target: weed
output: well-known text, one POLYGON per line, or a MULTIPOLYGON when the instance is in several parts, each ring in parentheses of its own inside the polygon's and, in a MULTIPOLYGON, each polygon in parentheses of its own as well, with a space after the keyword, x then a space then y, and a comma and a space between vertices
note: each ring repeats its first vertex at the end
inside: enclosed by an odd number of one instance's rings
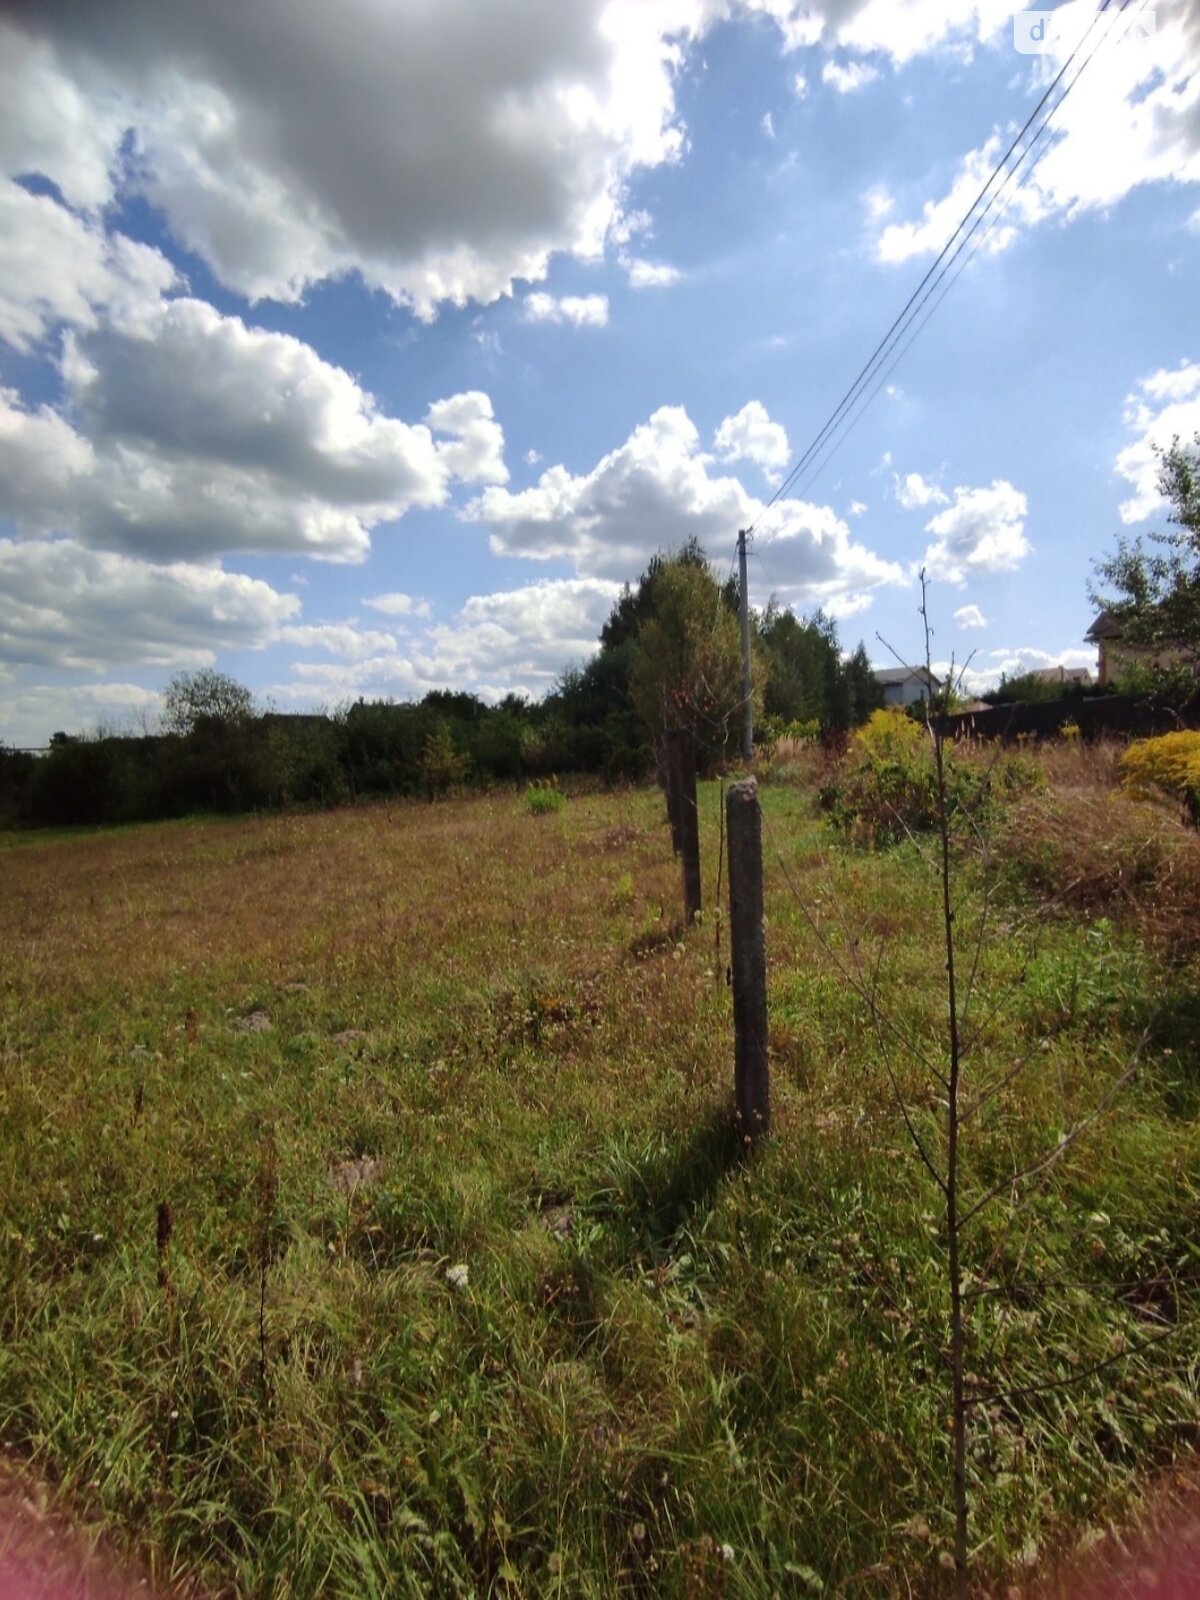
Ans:
POLYGON ((565 803, 565 797, 557 784, 557 779, 553 778, 536 780, 528 786, 525 795, 525 808, 531 815, 544 815, 559 812, 565 803))

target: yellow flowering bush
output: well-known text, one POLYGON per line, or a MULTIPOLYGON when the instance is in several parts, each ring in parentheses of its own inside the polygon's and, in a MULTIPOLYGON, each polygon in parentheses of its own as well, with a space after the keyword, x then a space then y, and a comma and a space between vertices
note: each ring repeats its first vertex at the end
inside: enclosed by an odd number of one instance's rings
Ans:
POLYGON ((1180 731, 1133 742, 1120 758, 1123 786, 1138 799, 1162 795, 1183 801, 1195 823, 1200 826, 1200 731, 1180 731))

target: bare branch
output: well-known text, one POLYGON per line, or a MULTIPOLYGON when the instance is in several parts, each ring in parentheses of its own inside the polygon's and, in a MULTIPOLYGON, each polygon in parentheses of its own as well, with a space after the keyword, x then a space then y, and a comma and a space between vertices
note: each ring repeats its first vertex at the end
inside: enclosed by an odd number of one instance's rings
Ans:
POLYGON ((1008 1071, 979 1093, 976 1097, 962 1112, 960 1121, 967 1122, 1018 1077, 1031 1060, 1059 1033, 1065 1024, 1060 1022, 1041 1037, 1029 1051, 1019 1058, 1008 1071))
POLYGON ((1128 1346, 1091 1366, 1062 1379, 1049 1381, 1009 1390, 980 1392, 968 1397, 964 1403, 968 1406, 1005 1402, 1075 1386, 1102 1371, 1135 1355, 1143 1353, 1167 1342, 1179 1329, 1175 1325, 1156 1338, 1128 1346))

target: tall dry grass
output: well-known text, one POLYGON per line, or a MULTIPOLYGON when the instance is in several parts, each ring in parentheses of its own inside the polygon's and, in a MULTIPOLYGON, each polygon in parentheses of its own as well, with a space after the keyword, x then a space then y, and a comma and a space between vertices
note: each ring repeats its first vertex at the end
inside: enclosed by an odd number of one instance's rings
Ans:
POLYGON ((1200 955, 1200 831, 1188 825, 1181 808, 1166 801, 1133 799, 1121 786, 1120 756, 1126 745, 1112 741, 1089 744, 1065 740, 1040 746, 1036 757, 1047 780, 1046 792, 1024 796, 1007 810, 996 831, 994 845, 998 858, 1043 909, 1111 918, 1132 930, 1169 961, 1186 964, 1200 955))

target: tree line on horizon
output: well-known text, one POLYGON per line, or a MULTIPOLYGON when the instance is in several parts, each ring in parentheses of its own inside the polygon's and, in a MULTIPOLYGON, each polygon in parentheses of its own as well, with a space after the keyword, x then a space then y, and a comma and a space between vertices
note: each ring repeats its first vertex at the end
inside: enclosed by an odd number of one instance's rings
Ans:
MULTIPOLYGON (((690 726, 704 767, 713 768, 737 752, 743 698, 737 583, 720 582, 697 540, 653 558, 635 585, 625 585, 601 631, 598 650, 585 664, 566 669, 540 702, 512 693, 492 705, 469 693, 435 689, 416 702, 358 700, 331 713, 293 714, 257 709, 249 689, 211 668, 177 675, 166 688, 160 733, 56 734, 44 755, 0 749, 0 818, 6 826, 57 826, 128 822, 213 812, 335 805, 367 796, 434 796, 460 784, 508 783, 566 773, 595 774, 607 782, 640 781, 653 770, 656 742, 669 724, 690 726)), ((837 735, 861 724, 882 701, 864 646, 844 655, 834 620, 818 611, 804 618, 774 601, 752 617, 752 676, 756 724, 760 737, 837 735)))
MULTIPOLYGON (((625 585, 601 631, 598 650, 584 665, 569 668, 540 702, 513 693, 491 706, 472 694, 437 689, 418 702, 357 701, 330 714, 294 715, 256 709, 249 689, 210 668, 173 678, 165 696, 162 733, 56 735, 44 756, 0 748, 0 826, 82 825, 305 805, 331 805, 370 795, 433 796, 457 784, 511 782, 563 773, 595 774, 610 782, 642 780, 653 769, 656 743, 671 724, 690 726, 702 763, 710 770, 737 750, 743 695, 736 581, 721 582, 694 538, 677 551, 654 556, 635 586, 625 585)), ((1168 530, 1141 540, 1118 539, 1116 552, 1097 559, 1091 598, 1121 626, 1125 642, 1146 658, 1120 687, 1141 696, 1193 697, 1200 672, 1200 440, 1160 451, 1159 487, 1170 508, 1168 530)), ((756 728, 759 738, 836 736, 864 723, 883 698, 863 645, 844 655, 834 621, 819 610, 802 618, 773 600, 752 618, 752 678, 756 728)), ((1039 698, 1051 691, 1031 678, 1008 684, 987 698, 1039 698)))

